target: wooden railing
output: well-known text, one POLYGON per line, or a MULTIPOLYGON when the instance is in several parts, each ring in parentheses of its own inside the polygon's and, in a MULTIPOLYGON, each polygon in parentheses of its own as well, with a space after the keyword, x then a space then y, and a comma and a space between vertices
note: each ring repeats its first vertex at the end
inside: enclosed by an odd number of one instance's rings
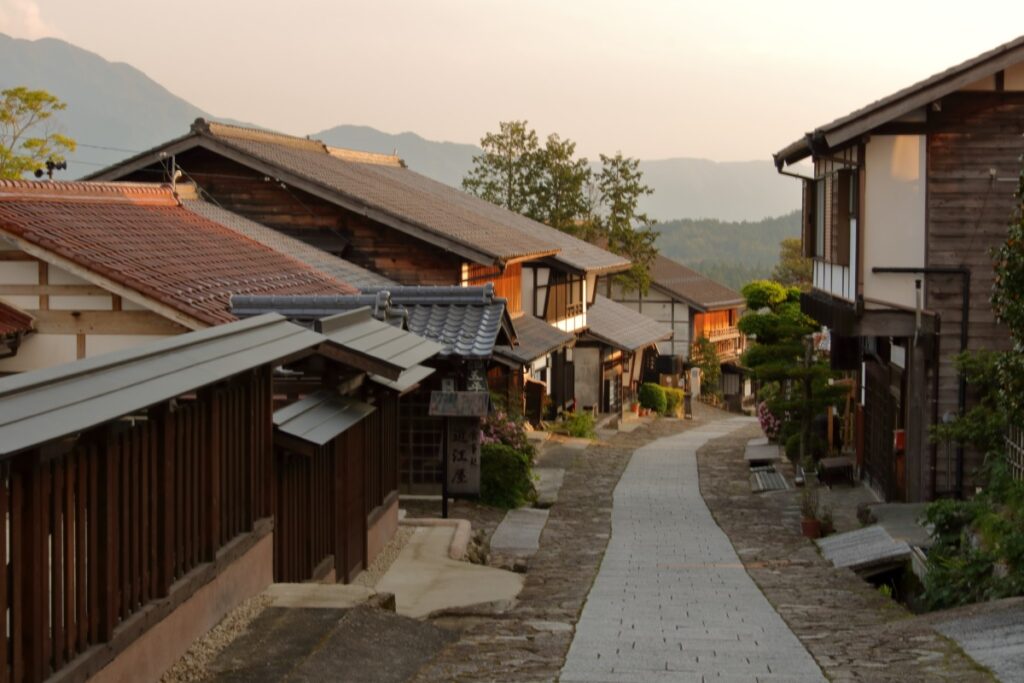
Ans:
POLYGON ((119 629, 156 600, 169 596, 175 583, 203 564, 212 561, 229 541, 253 529, 254 520, 268 512, 263 463, 270 463, 269 438, 258 416, 269 416, 270 374, 262 369, 236 378, 209 391, 86 431, 75 441, 48 444, 0 463, 0 509, 8 523, 0 526, 0 562, 8 579, 0 582, 0 623, 0 682, 36 682, 72 665, 81 665, 81 672, 97 670, 97 658, 107 662, 115 654, 110 647, 94 647, 112 640, 119 629))
POLYGON ((1007 452, 1006 457, 1008 468, 1012 476, 1015 481, 1024 481, 1024 429, 1014 426, 1010 426, 1007 433, 1006 440, 1006 446, 1007 452))

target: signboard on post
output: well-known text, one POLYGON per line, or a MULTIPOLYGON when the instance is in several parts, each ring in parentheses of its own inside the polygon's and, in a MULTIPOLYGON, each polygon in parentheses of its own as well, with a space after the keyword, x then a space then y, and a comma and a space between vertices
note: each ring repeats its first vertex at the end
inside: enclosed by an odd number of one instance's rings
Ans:
POLYGON ((478 495, 480 491, 480 426, 478 418, 448 418, 447 489, 452 495, 478 495))

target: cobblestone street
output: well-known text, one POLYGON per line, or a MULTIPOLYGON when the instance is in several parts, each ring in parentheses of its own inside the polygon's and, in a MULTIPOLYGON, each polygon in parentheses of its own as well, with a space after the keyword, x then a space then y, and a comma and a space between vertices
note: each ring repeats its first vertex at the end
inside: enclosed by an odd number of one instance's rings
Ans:
POLYGON ((468 681, 552 681, 558 677, 573 637, 573 631, 605 552, 611 532, 612 493, 633 451, 656 439, 680 433, 711 421, 731 417, 726 413, 698 405, 693 420, 658 420, 631 433, 620 433, 575 455, 566 472, 558 503, 553 508, 541 539, 540 550, 530 560, 525 586, 514 607, 501 615, 493 610, 470 610, 447 614, 433 619, 437 625, 460 629, 460 637, 424 668, 415 680, 425 682, 445 680, 468 681))
POLYGON ((931 627, 929 617, 916 617, 848 570, 834 568, 818 554, 813 544, 799 534, 799 489, 763 494, 751 494, 747 481, 747 465, 743 459, 745 441, 761 434, 756 424, 748 428, 711 442, 697 453, 701 493, 720 527, 728 536, 751 577, 832 681, 898 682, 917 681, 993 681, 992 677, 954 644, 931 627))

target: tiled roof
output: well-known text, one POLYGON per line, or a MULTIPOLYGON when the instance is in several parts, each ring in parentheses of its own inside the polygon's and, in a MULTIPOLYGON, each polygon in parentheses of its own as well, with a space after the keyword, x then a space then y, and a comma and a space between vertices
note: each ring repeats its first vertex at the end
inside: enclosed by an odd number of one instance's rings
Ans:
POLYGON ((650 267, 651 284, 703 310, 739 305, 743 303, 743 298, 740 293, 705 276, 698 272, 674 260, 658 255, 650 267))
POLYGON ((555 253, 559 248, 549 240, 509 230, 508 223, 478 210, 486 202, 415 173, 398 165, 371 163, 335 152, 321 142, 223 124, 198 122, 192 128, 202 135, 364 205, 381 211, 400 220, 502 260, 555 253))
POLYGON ((396 287, 367 292, 358 296, 243 296, 232 299, 232 312, 243 317, 274 311, 293 319, 308 321, 365 306, 375 307, 379 315, 388 315, 393 323, 405 320, 408 331, 443 345, 440 355, 471 359, 485 359, 492 355, 507 320, 505 299, 495 298, 492 284, 479 287, 437 286, 411 287, 396 287), (384 306, 377 299, 382 295, 388 301, 384 306))
POLYGON ((1007 68, 1012 65, 1024 62, 1024 35, 898 91, 844 116, 823 125, 773 155, 776 165, 781 169, 784 164, 791 164, 809 156, 814 152, 820 154, 852 140, 883 124, 894 120, 915 110, 1007 68))
POLYGON ((197 119, 193 125, 191 135, 179 138, 93 174, 97 178, 115 178, 148 164, 170 146, 179 151, 207 141, 306 182, 338 198, 338 204, 353 204, 368 212, 379 212, 400 222, 399 228, 410 226, 494 259, 509 260, 547 255, 573 269, 595 273, 616 272, 628 269, 629 261, 599 247, 407 169, 397 157, 332 148, 319 141, 197 119))
POLYGON ((670 339, 673 333, 671 327, 647 317, 629 308, 597 294, 594 304, 587 309, 588 335, 615 348, 632 352, 659 341, 670 339))
POLYGON ((0 230, 173 309, 196 321, 195 326, 214 325, 235 320, 227 308, 232 293, 347 294, 358 290, 320 273, 308 266, 181 207, 169 187, 155 184, 117 183, 0 181, 0 230))
POLYGON ((222 225, 279 252, 287 255, 343 283, 359 288, 388 286, 396 283, 381 275, 377 274, 278 231, 221 208, 210 202, 199 199, 185 199, 181 204, 190 211, 222 225))
POLYGON ((0 337, 2 337, 31 332, 33 329, 33 318, 28 314, 12 306, 0 301, 0 337))
POLYGON ((513 321, 517 342, 517 346, 496 346, 495 353, 523 364, 527 364, 561 347, 571 343, 575 340, 575 335, 561 330, 533 316, 523 315, 513 321))

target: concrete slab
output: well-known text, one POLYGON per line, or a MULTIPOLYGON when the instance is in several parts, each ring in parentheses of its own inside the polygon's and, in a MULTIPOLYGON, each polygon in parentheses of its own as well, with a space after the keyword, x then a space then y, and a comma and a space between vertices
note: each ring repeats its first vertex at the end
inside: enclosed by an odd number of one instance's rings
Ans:
POLYGON ((926 503, 899 504, 895 503, 882 503, 870 506, 870 511, 877 521, 878 525, 886 529, 894 539, 905 541, 911 545, 925 548, 930 547, 932 543, 928 530, 920 520, 925 511, 926 503))
POLYGON ((936 627, 940 632, 956 641, 973 659, 992 670, 1003 682, 1018 681, 1024 679, 1024 614, 1017 605, 1012 609, 1001 612, 986 614, 939 624, 936 627))
POLYGON ((766 438, 762 439, 754 439, 749 441, 745 449, 744 456, 747 462, 752 465, 772 463, 781 459, 780 448, 774 444, 769 444, 766 438))
POLYGON ((286 608, 322 608, 345 609, 354 607, 365 602, 377 594, 375 590, 360 585, 302 583, 275 583, 268 587, 265 592, 273 601, 270 606, 286 608))
POLYGON ((867 576, 889 569, 901 562, 909 560, 911 556, 911 547, 904 541, 894 539, 883 526, 873 525, 857 530, 833 535, 816 541, 824 557, 830 561, 837 567, 847 567, 862 575, 867 576))
POLYGON ((539 548, 540 536, 547 521, 549 513, 548 509, 521 508, 509 511, 490 538, 490 548, 492 552, 507 556, 526 557, 532 556, 539 548))
POLYGON ((402 615, 421 617, 438 610, 490 602, 513 600, 523 587, 523 577, 512 572, 454 560, 447 556, 455 528, 447 526, 419 527, 376 587, 378 591, 393 593, 396 599, 396 611, 402 615))
POLYGON ((536 506, 544 508, 549 507, 558 501, 558 494, 564 481, 565 469, 552 467, 538 467, 533 470, 537 478, 535 486, 537 493, 537 497, 536 506))

